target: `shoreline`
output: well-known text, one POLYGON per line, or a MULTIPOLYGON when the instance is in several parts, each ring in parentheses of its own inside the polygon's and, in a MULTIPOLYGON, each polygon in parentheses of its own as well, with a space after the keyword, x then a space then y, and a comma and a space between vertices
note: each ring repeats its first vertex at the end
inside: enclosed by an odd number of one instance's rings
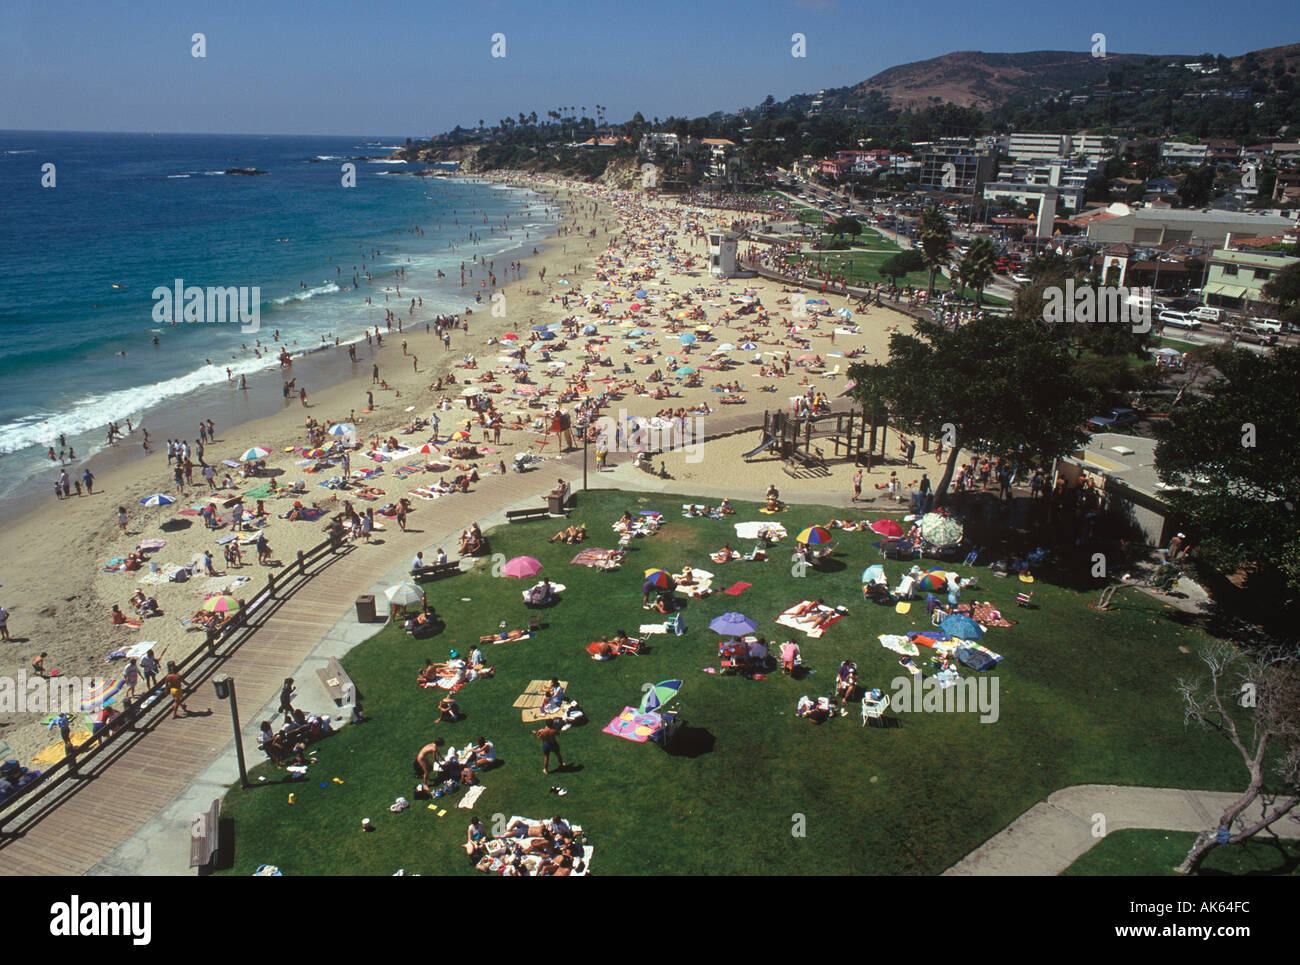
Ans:
MULTIPOLYGON (((139 419, 133 419, 134 431, 112 446, 104 446, 91 456, 64 463, 51 462, 48 468, 20 483, 20 488, 0 499, 0 534, 14 521, 48 506, 51 484, 64 468, 75 481, 88 469, 94 474, 97 486, 117 470, 152 458, 165 450, 167 438, 186 439, 192 443, 198 417, 214 419, 220 429, 238 434, 246 425, 277 416, 297 402, 296 398, 285 399, 281 393, 284 379, 295 379, 314 399, 364 374, 358 367, 366 364, 358 347, 358 362, 348 361, 347 346, 364 344, 374 325, 367 325, 366 330, 339 338, 337 342, 305 345, 266 340, 264 355, 269 358, 274 347, 284 346, 294 358, 291 367, 269 367, 247 374, 247 392, 237 389, 239 377, 205 385, 183 396, 147 404, 139 419), (141 429, 150 431, 151 454, 143 454, 141 429)), ((540 239, 528 239, 493 256, 493 260, 517 260, 527 269, 530 261, 540 265, 566 218, 563 213, 545 228, 551 233, 540 239), (535 246, 540 255, 530 255, 535 246)), ((474 289, 467 287, 461 292, 468 303, 453 314, 464 317, 468 309, 471 319, 487 314, 488 303, 474 304, 474 289)), ((523 186, 535 201, 563 207, 563 200, 523 186)), ((372 310, 380 311, 379 296, 387 293, 380 276, 375 276, 372 310)), ((434 275, 412 274, 409 290, 416 290, 422 282, 442 282, 434 275)), ((245 341, 267 336, 274 325, 265 325, 260 332, 243 337, 245 341)), ((494 180, 476 175, 454 179, 489 184, 494 180)), ((411 331, 437 314, 433 313, 412 321, 411 331)), ((213 364, 220 370, 226 362, 213 364)))

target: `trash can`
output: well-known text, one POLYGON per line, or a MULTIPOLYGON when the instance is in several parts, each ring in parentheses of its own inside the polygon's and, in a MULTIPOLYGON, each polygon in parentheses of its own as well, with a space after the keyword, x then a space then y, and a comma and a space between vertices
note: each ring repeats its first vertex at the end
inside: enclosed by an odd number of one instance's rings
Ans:
POLYGON ((372 594, 365 594, 358 597, 355 604, 356 608, 357 621, 360 623, 367 623, 376 622, 376 615, 375 596, 372 594))
POLYGON ((561 496, 557 494, 548 494, 547 500, 548 504, 548 511, 552 516, 564 515, 565 510, 561 496))

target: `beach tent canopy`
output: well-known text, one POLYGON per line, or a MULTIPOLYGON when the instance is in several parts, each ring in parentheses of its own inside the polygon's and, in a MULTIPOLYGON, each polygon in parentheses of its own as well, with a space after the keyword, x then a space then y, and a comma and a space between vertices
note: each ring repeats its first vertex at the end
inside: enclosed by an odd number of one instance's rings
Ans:
POLYGON ((961 542, 963 537, 963 528, 960 522, 945 514, 935 512, 925 514, 922 518, 920 524, 920 531, 923 538, 930 543, 938 547, 952 546, 961 542))

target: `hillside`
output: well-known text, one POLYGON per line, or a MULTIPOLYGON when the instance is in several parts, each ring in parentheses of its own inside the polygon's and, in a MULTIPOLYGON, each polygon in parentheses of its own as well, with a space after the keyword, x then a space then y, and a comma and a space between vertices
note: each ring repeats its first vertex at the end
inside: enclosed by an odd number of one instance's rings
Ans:
MULTIPOLYGON (((1110 54, 1104 58, 1094 58, 1086 51, 1040 51, 1020 53, 990 53, 975 51, 961 51, 926 60, 889 68, 851 89, 854 96, 865 97, 874 89, 888 98, 892 107, 915 110, 945 102, 985 110, 1003 105, 1014 96, 1042 97, 1090 84, 1105 82, 1109 72, 1117 67, 1145 64, 1149 56, 1137 54, 1110 54)), ((1161 61, 1184 59, 1162 55, 1161 61)))

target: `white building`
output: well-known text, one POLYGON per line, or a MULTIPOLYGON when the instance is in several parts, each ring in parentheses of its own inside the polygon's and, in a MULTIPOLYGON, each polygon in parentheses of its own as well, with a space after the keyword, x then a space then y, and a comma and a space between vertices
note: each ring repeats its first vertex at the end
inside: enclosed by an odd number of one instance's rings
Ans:
POLYGON ((733 231, 715 230, 708 233, 709 257, 709 274, 715 277, 730 278, 737 276, 737 255, 739 235, 733 231))
POLYGON ((1208 156, 1209 148, 1207 144, 1187 144, 1176 142, 1162 142, 1160 152, 1161 160, 1173 163, 1181 163, 1199 165, 1204 164, 1208 156))

